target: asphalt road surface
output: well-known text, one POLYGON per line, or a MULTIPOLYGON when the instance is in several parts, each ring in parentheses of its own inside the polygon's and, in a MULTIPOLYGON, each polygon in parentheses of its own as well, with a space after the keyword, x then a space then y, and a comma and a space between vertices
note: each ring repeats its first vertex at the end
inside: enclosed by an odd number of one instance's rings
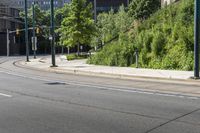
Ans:
POLYGON ((158 87, 163 88, 167 87, 180 88, 186 87, 200 89, 200 86, 194 86, 156 82, 131 80, 126 80, 103 78, 56 73, 51 73, 21 68, 15 65, 14 61, 21 59, 21 57, 14 57, 8 58, 4 57, 0 57, 0 133, 200 133, 200 99, 197 97, 193 97, 178 95, 171 95, 159 93, 153 93, 141 90, 141 89, 158 87))

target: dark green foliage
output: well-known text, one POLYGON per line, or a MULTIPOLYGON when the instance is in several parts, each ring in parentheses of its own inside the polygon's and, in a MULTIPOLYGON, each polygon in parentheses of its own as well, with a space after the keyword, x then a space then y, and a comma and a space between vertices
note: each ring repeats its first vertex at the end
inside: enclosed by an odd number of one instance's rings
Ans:
POLYGON ((129 29, 133 20, 132 18, 128 16, 127 12, 125 11, 125 7, 122 5, 117 13, 113 13, 115 12, 112 10, 108 13, 102 13, 98 15, 97 20, 98 37, 95 38, 94 37, 92 42, 93 46, 98 46, 100 44, 105 44, 111 40, 117 40, 119 36, 120 38, 124 35, 122 34, 129 29))
POLYGON ((129 14, 134 17, 134 19, 138 20, 142 20, 146 19, 152 14, 159 9, 161 4, 160 5, 160 0, 132 0, 132 1, 129 6, 129 14))
POLYGON ((147 68, 164 69, 193 70, 193 63, 194 59, 193 55, 194 43, 194 21, 194 5, 193 0, 183 0, 179 2, 171 5, 154 13, 151 17, 144 21, 138 27, 132 28, 132 30, 124 35, 126 39, 119 39, 118 41, 114 42, 108 46, 104 47, 102 51, 98 53, 91 59, 91 63, 106 65, 127 66, 134 66, 135 60, 133 55, 136 48, 139 50, 139 67, 147 68))
POLYGON ((89 56, 84 54, 84 55, 79 54, 81 55, 73 54, 68 54, 70 55, 66 55, 67 60, 69 61, 79 59, 85 59, 89 56))
POLYGON ((62 43, 63 44, 70 47, 71 46, 77 46, 77 51, 79 55, 79 47, 82 43, 82 45, 89 44, 91 41, 95 33, 95 26, 91 10, 92 10, 92 5, 87 3, 86 0, 72 0, 70 6, 70 10, 68 15, 64 17, 62 22, 61 27, 58 31, 60 33, 61 39, 60 39, 62 43))
POLYGON ((183 0, 179 3, 177 3, 159 11, 154 14, 147 20, 138 28, 138 36, 134 37, 136 42, 138 39, 142 38, 144 44, 139 44, 139 47, 135 44, 139 49, 140 53, 140 57, 139 61, 140 63, 140 67, 144 67, 160 69, 172 69, 189 70, 193 70, 193 51, 194 43, 193 38, 194 34, 193 27, 194 25, 193 20, 194 20, 193 16, 194 12, 193 13, 194 7, 192 0, 183 0), (148 43, 143 40, 148 37, 152 38, 152 42, 148 43), (148 47, 151 46, 151 48, 147 50, 144 50, 148 47), (146 38, 143 34, 145 34, 146 38))
POLYGON ((130 66, 133 62, 133 49, 131 45, 122 44, 118 44, 114 43, 116 44, 110 44, 103 47, 102 51, 98 52, 95 56, 92 56, 88 63, 101 65, 118 66, 130 66))

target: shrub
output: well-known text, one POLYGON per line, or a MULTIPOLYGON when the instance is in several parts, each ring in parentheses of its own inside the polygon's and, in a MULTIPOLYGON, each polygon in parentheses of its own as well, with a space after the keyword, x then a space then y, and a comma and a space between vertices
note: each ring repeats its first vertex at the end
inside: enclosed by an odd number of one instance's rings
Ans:
POLYGON ((85 54, 84 55, 70 54, 68 55, 66 55, 68 61, 74 60, 77 59, 85 59, 89 56, 85 54))
POLYGON ((158 11, 150 16, 150 18, 144 21, 136 28, 132 28, 129 32, 124 35, 120 36, 119 39, 113 42, 106 46, 99 52, 91 58, 90 63, 98 64, 102 65, 121 66, 135 66, 135 62, 134 51, 137 48, 139 52, 139 66, 144 68, 167 69, 189 70, 193 70, 194 59, 193 55, 194 43, 194 21, 193 23, 194 15, 194 5, 193 0, 183 0, 158 11))

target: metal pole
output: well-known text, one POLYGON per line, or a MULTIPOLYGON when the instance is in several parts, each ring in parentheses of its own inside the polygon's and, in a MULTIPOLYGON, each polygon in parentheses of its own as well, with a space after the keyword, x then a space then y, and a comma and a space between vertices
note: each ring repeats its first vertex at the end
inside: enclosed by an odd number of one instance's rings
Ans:
POLYGON ((35 32, 35 2, 33 2, 32 5, 32 15, 33 19, 32 17, 33 21, 33 43, 32 41, 33 45, 32 43, 33 47, 34 55, 34 59, 36 59, 36 44, 35 35, 36 37, 35 32))
POLYGON ((200 0, 195 0, 195 21, 194 19, 195 23, 194 30, 195 31, 194 36, 195 34, 194 45, 194 77, 195 79, 199 78, 199 37, 200 33, 199 35, 200 27, 200 20, 199 22, 200 16, 200 6, 199 8, 200 4, 200 0))
POLYGON ((97 20, 97 4, 96 0, 94 0, 94 15, 95 23, 97 20))
POLYGON ((27 4, 27 0, 25 0, 25 7, 24 5, 25 11, 25 35, 26 49, 26 61, 29 62, 29 43, 28 40, 29 42, 28 37, 28 20, 27 15, 28 17, 27 4))
POLYGON ((62 51, 61 52, 63 56, 64 53, 64 46, 62 44, 62 51))
POLYGON ((9 34, 9 30, 7 28, 7 56, 11 55, 10 54, 10 45, 9 47, 10 43, 9 34))
POLYGON ((52 67, 56 67, 55 54, 55 43, 54 45, 55 41, 54 43, 55 39, 54 26, 54 0, 51 0, 51 38, 50 36, 51 44, 51 48, 52 62, 52 67))
POLYGON ((70 53, 70 47, 66 47, 68 48, 68 56, 70 53))
POLYGON ((140 67, 139 66, 138 63, 138 55, 139 57, 138 49, 135 50, 136 63, 136 68, 140 67))

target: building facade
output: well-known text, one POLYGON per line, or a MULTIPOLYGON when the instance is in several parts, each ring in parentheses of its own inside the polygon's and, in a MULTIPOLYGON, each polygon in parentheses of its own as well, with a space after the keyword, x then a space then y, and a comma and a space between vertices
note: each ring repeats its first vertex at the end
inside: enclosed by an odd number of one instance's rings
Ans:
MULTIPOLYGON (((112 7, 115 10, 119 8, 122 4, 125 6, 127 6, 130 0, 96 0, 97 4, 97 12, 109 11, 112 7)), ((46 10, 50 9, 50 0, 27 0, 28 4, 28 7, 32 7, 31 6, 34 1, 39 5, 41 9, 46 10)), ((57 8, 61 7, 66 3, 68 3, 72 1, 70 0, 54 0, 54 4, 55 8, 57 8)), ((10 0, 12 1, 12 5, 15 7, 17 7, 23 9, 24 7, 24 0, 10 0)), ((94 0, 87 0, 90 2, 94 3, 94 0)))
MULTIPOLYGON (((27 0, 28 8, 30 8, 33 2, 37 3, 40 7, 42 10, 46 10, 50 9, 50 0, 27 0)), ((70 2, 70 0, 54 0, 54 4, 55 8, 58 8, 63 7, 64 4, 70 2)), ((25 8, 24 7, 24 0, 15 0, 14 2, 17 7, 21 9, 25 8)))
MULTIPOLYGON (((0 4, 0 41, 1 39, 0 46, 0 55, 6 55, 7 53, 7 30, 9 30, 11 31, 21 27, 23 23, 23 22, 19 20, 19 9, 13 8, 10 7, 1 1, 0 4)), ((20 52, 20 44, 18 43, 20 39, 14 34, 9 34, 10 40, 10 49, 9 47, 10 54, 15 55, 19 54, 20 52)))
POLYGON ((0 32, 6 31, 6 29, 15 29, 19 27, 20 23, 22 23, 19 19, 19 10, 15 8, 11 8, 8 6, 1 4, 0 5, 0 32))
MULTIPOLYGON (((96 0, 97 13, 98 12, 106 12, 111 10, 111 8, 115 10, 116 10, 122 5, 127 6, 129 4, 129 0, 96 0)), ((94 3, 94 0, 90 0, 88 1, 94 3)))

